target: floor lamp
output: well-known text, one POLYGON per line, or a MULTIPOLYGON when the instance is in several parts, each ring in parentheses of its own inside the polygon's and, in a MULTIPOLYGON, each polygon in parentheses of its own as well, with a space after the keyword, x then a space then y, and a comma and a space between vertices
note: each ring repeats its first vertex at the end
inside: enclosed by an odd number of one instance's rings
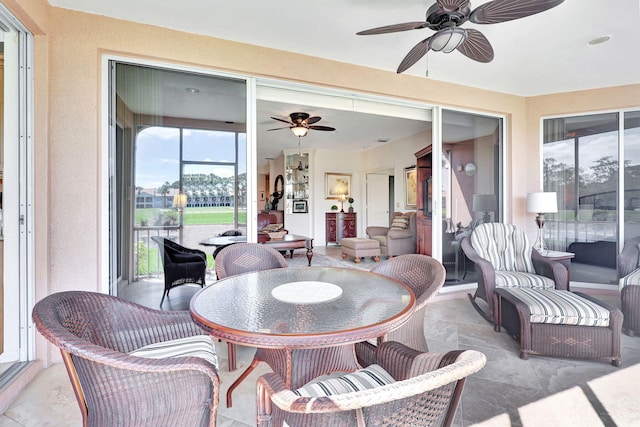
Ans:
POLYGON ((534 247, 540 254, 545 255, 547 251, 544 241, 543 229, 545 222, 545 213, 557 213, 557 200, 555 192, 535 192, 527 194, 527 212, 532 213, 537 213, 536 219, 536 223, 538 227, 538 235, 534 247))

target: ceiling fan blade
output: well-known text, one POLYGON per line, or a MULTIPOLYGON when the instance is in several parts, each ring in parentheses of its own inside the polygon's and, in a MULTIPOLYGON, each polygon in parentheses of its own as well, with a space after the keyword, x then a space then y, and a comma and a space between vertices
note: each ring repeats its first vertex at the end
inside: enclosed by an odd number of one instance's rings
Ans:
POLYGON ((483 63, 487 63, 492 61, 494 57, 494 51, 488 39, 480 32, 474 29, 466 29, 467 36, 464 42, 461 43, 457 48, 457 50, 469 58, 483 63))
POLYGON ((335 131, 336 129, 332 127, 325 126, 319 125, 313 125, 308 127, 310 129, 322 131, 335 131))
POLYGON ((469 0, 437 0, 437 3, 443 11, 453 11, 469 6, 469 0))
POLYGON ((267 129, 267 131, 271 131, 283 129, 287 129, 291 127, 279 127, 281 128, 277 128, 267 129))
POLYGON ((275 117, 271 117, 271 119, 272 119, 283 122, 284 123, 291 124, 289 125, 294 125, 294 123, 290 122, 290 121, 275 117))
POLYGON ((418 21, 414 22, 410 22, 379 27, 366 30, 355 33, 358 35, 370 35, 381 34, 419 29, 429 27, 429 23, 424 21, 418 21))
POLYGON ((504 22, 525 17, 542 12, 557 6, 564 2, 564 0, 495 0, 477 7, 471 14, 470 21, 477 24, 490 24, 504 22))
POLYGON ((306 120, 306 123, 310 125, 315 123, 321 120, 321 117, 317 116, 313 116, 315 117, 311 117, 306 120))
POLYGON ((423 57, 427 53, 429 49, 429 41, 432 37, 428 37, 413 47, 401 62, 397 69, 397 73, 399 74, 407 70, 423 57))

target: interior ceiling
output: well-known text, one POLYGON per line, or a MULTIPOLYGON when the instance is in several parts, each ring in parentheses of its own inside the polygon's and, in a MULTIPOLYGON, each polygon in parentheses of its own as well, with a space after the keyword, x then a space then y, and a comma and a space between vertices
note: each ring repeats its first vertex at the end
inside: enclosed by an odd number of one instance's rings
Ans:
MULTIPOLYGON (((366 104, 366 108, 375 110, 376 114, 344 109, 352 103, 338 102, 343 108, 317 107, 318 95, 293 92, 298 103, 266 100, 258 96, 256 111, 257 121, 257 159, 260 168, 264 168, 270 159, 276 158, 285 150, 297 150, 299 141, 301 150, 313 149, 339 150, 352 155, 388 143, 423 133, 426 141, 431 130, 431 122, 422 118, 405 118, 411 114, 428 115, 422 111, 398 112, 398 108, 366 104), (299 139, 281 122, 271 117, 287 119, 291 112, 303 112, 323 118, 315 124, 333 127, 337 131, 325 131, 309 130, 308 135, 299 139), (269 131, 275 128, 283 129, 269 131)), ((178 71, 127 65, 116 69, 118 95, 132 112, 139 114, 182 119, 192 119, 221 123, 220 128, 228 128, 234 124, 240 124, 235 129, 246 129, 246 104, 244 83, 236 80, 178 71)), ((445 116, 443 127, 445 142, 456 142, 495 133, 496 120, 462 113, 449 112, 445 116)), ((328 97, 321 102, 331 102, 332 97, 328 97)), ((276 95, 287 98, 287 92, 276 95)))
MULTIPOLYGON (((194 0, 48 0, 55 6, 235 41, 371 67, 394 72, 402 59, 415 44, 433 33, 427 29, 371 36, 356 36, 356 32, 374 27, 411 21, 422 21, 433 0, 328 0, 295 4, 282 0, 205 1, 194 0)), ((640 83, 640 57, 637 53, 637 42, 640 38, 640 6, 638 0, 567 0, 558 6, 543 13, 512 21, 488 25, 479 25, 467 22, 462 27, 479 29, 493 45, 496 59, 486 65, 470 60, 458 52, 449 54, 430 52, 428 56, 429 79, 450 82, 522 96, 528 96, 626 84, 640 83), (589 46, 586 42, 602 35, 610 36, 611 40, 601 45, 589 46)), ((404 73, 425 76, 428 62, 424 59, 404 73)), ((488 1, 472 1, 472 9, 488 1)))

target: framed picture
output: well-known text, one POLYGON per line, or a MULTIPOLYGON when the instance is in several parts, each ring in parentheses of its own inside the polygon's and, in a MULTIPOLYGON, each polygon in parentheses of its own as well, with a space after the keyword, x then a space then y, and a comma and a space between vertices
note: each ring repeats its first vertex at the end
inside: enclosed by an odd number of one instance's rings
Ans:
POLYGON ((416 208, 417 204, 417 171, 415 166, 405 168, 405 208, 416 208))
POLYGON ((305 200, 294 200, 293 203, 292 209, 293 213, 307 213, 307 201, 305 200))
POLYGON ((338 199, 344 194, 347 198, 351 196, 351 174, 325 172, 325 199, 338 199))

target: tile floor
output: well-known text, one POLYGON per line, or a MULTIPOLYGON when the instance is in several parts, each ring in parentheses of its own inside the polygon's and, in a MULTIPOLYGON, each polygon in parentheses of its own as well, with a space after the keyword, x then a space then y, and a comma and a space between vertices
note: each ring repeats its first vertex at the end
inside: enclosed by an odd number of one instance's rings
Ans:
MULTIPOLYGON (((640 394, 636 391, 640 380, 640 338, 622 336, 622 367, 616 368, 605 362, 538 357, 521 360, 518 356, 519 344, 504 332, 498 333, 473 310, 464 294, 437 296, 428 307, 425 320, 428 341, 432 351, 445 351, 453 349, 476 349, 487 355, 488 363, 482 370, 468 379, 454 425, 459 426, 503 427, 512 426, 543 427, 640 426, 640 394)), ((63 365, 55 365, 41 372, 14 403, 0 418, 0 427, 37 426, 81 426, 81 417, 63 365)), ((250 348, 238 347, 238 371, 229 373, 226 367, 226 345, 218 344, 218 352, 221 363, 221 402, 218 415, 218 425, 226 427, 254 426, 255 402, 255 379, 269 369, 264 363, 244 381, 234 394, 234 407, 226 408, 224 404, 226 389, 251 360, 253 352, 250 348)), ((330 247, 315 249, 314 265, 338 265, 369 269, 376 265, 370 260, 365 260, 357 266, 350 260, 343 261, 339 256, 339 249, 330 247)), ((162 291, 162 283, 147 282, 129 290, 125 297, 156 308, 162 291)), ((172 291, 169 303, 165 303, 165 309, 184 309, 197 287, 183 286, 172 291)), ((303 251, 298 251, 290 263, 293 267, 306 265, 303 251)), ((617 305, 617 295, 600 293, 599 297, 617 305)))

